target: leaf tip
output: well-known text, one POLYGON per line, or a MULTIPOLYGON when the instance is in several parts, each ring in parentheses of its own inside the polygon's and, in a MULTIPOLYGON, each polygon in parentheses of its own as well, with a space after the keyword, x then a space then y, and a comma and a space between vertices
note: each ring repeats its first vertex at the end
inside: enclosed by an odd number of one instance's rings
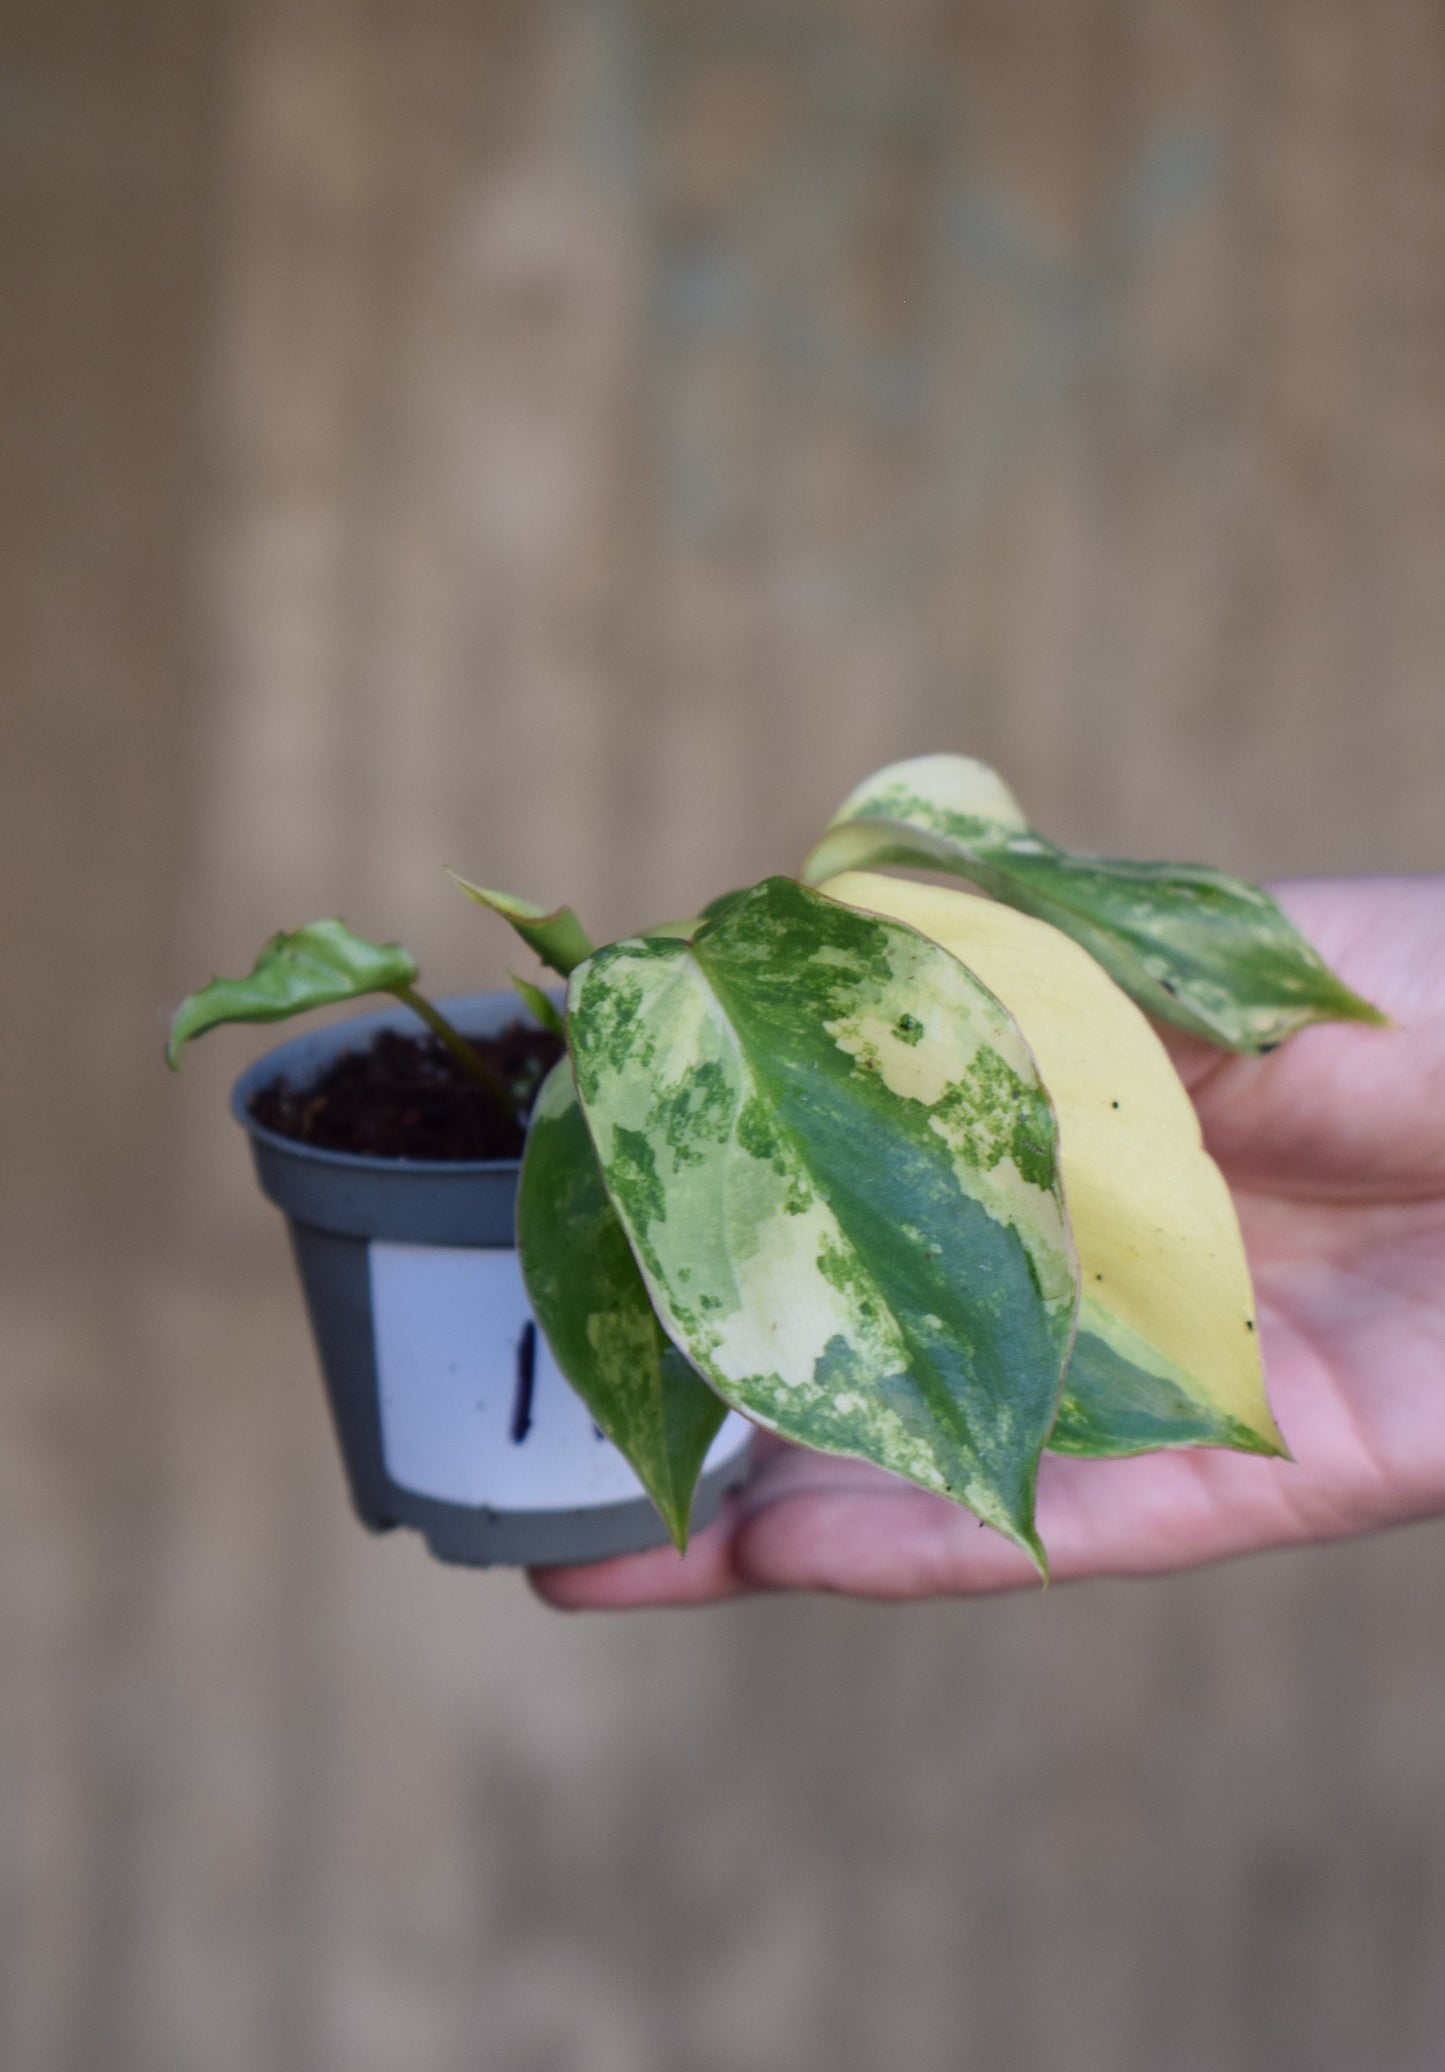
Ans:
POLYGON ((1279 1459, 1294 1464, 1295 1457, 1278 1425, 1270 1406, 1266 1402, 1261 1410, 1246 1421, 1236 1418, 1224 1418, 1219 1436, 1205 1443, 1266 1459, 1279 1459))
POLYGON ((1266 1428, 1253 1434, 1254 1448, 1258 1455, 1264 1458, 1281 1460, 1292 1465, 1296 1464, 1296 1457, 1272 1416, 1266 1428))
POLYGON ((632 1459, 632 1465, 643 1481, 647 1494, 665 1529, 669 1543, 679 1556, 685 1555, 690 1540, 692 1497, 693 1492, 690 1486, 680 1500, 676 1490, 664 1486, 662 1478, 655 1473, 645 1474, 637 1459, 632 1459))
POLYGON ((194 1014, 198 995, 192 994, 180 1003, 170 1015, 167 1024, 165 1042, 165 1062, 173 1073, 180 1074, 182 1057, 186 1044, 204 1030, 198 1030, 193 1026, 194 1014))
POLYGON ((1010 1518, 1004 1519, 992 1517, 979 1520, 985 1524, 991 1524, 1029 1560, 1037 1573, 1041 1589, 1047 1589, 1051 1579, 1049 1555, 1031 1513, 1027 1519, 1010 1518))
POLYGON ((1398 1024, 1392 1016, 1356 991, 1332 969, 1325 966, 1326 981, 1316 998, 1314 1021, 1339 1021, 1383 1028, 1399 1028, 1398 1024))

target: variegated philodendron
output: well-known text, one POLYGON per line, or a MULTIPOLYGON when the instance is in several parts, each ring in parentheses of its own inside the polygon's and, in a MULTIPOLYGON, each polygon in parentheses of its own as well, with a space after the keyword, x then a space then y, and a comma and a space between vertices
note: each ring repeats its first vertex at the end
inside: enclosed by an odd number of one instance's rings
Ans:
MULTIPOLYGON (((1042 1449, 1094 1456, 1200 1444, 1283 1452, 1264 1391, 1248 1270, 1228 1188, 1202 1146, 1192 1105, 1144 1012, 1237 1051, 1264 1051, 1313 1020, 1385 1020, 1340 982, 1263 890, 1205 867, 1119 862, 1070 852, 1040 837, 996 773, 962 756, 929 756, 883 769, 846 799, 796 882, 778 877, 712 902, 697 920, 672 922, 594 951, 576 916, 456 881, 510 924, 568 986, 565 1057, 538 1095, 527 1137, 518 1204, 518 1239, 529 1296, 561 1369, 641 1478, 679 1547, 685 1543, 693 1489, 727 1404, 801 1445, 864 1458, 973 1509, 1044 1565, 1033 1506, 1042 1449), (878 864, 944 870, 991 897, 876 875, 878 864)), ((176 1012, 169 1053, 221 1021, 274 1019, 381 990, 407 1002, 475 1075, 483 1065, 416 988, 411 957, 326 920, 269 942, 248 979, 212 981, 176 1012)), ((554 1001, 529 979, 515 982, 536 1019, 565 1030, 554 1001)))

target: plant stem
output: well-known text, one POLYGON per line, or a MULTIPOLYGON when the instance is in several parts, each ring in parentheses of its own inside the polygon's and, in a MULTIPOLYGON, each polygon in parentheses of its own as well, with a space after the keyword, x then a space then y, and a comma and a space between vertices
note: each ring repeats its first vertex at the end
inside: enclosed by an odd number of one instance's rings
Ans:
POLYGON ((467 1041, 442 1013, 411 986, 403 984, 390 989, 398 999, 421 1019, 443 1045, 460 1068, 475 1082, 485 1088, 506 1114, 515 1120, 517 1116, 517 1101, 505 1077, 467 1041))

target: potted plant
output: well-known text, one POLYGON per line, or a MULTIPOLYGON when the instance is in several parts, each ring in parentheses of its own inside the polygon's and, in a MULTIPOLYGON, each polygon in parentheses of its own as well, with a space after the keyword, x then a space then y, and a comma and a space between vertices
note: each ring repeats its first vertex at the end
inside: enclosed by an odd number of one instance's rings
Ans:
POLYGON ((212 981, 175 1013, 168 1055, 219 1022, 281 1019, 333 1002, 390 993, 393 1009, 287 1043, 244 1074, 233 1097, 265 1190, 287 1213, 357 1509, 369 1525, 412 1524, 444 1558, 525 1563, 592 1559, 689 1533, 744 1473, 753 1424, 820 1450, 862 1457, 967 1506, 1046 1567, 1034 1520, 1034 1483, 1044 1447, 1097 1458, 1190 1444, 1284 1451, 1265 1396, 1247 1267, 1232 1205, 1151 1016, 1236 1051, 1263 1051, 1319 1019, 1384 1020, 1337 979, 1263 890, 1206 867, 1107 860, 1066 850, 1038 835, 995 772, 946 754, 890 766, 845 799, 800 873, 724 895, 697 917, 594 948, 570 907, 552 911, 456 881, 510 924, 567 988, 436 1004, 417 993, 414 960, 329 920, 271 939, 247 979, 212 981), (880 874, 887 865, 965 878, 972 891, 880 874))

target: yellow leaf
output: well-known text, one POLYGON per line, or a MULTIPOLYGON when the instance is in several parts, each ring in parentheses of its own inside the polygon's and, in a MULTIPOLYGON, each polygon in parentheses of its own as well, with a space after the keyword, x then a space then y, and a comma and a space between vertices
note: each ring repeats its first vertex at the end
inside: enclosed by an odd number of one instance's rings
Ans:
POLYGON ((955 954, 1011 1011, 1032 1050, 1057 1111, 1064 1192, 1078 1253, 1083 1294, 1079 1333, 1218 1414, 1239 1443, 1267 1453, 1286 1451, 1266 1400, 1250 1277, 1234 1207, 1221 1172, 1203 1148, 1195 1110, 1163 1045, 1144 1015, 1085 950, 1048 924, 974 895, 865 872, 846 872, 818 888, 846 904, 900 920, 955 954))

